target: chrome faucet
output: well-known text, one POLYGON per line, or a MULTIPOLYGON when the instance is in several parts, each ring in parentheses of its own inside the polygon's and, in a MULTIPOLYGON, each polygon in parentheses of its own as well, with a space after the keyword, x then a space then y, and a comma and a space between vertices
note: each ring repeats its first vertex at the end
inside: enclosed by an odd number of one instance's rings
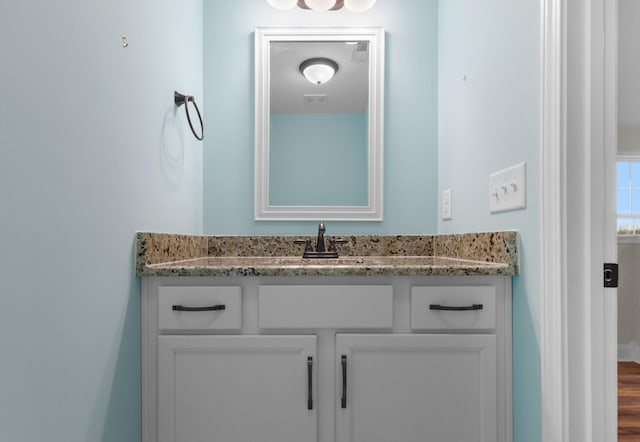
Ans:
POLYGON ((311 239, 298 239, 293 242, 297 244, 304 244, 305 246, 303 258, 338 258, 338 254, 336 244, 344 244, 348 242, 346 240, 333 238, 329 239, 330 247, 329 245, 328 251, 325 246, 325 240, 324 235, 326 231, 325 224, 321 222, 318 226, 318 231, 316 243, 316 251, 313 250, 312 241, 311 239))

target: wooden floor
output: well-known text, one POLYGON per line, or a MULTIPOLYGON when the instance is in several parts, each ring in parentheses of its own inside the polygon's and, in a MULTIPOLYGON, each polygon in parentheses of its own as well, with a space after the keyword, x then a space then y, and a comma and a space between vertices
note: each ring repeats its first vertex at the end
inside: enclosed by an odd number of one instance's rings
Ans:
POLYGON ((627 442, 631 441, 640 442, 640 365, 633 362, 618 362, 618 441, 623 441, 627 442))

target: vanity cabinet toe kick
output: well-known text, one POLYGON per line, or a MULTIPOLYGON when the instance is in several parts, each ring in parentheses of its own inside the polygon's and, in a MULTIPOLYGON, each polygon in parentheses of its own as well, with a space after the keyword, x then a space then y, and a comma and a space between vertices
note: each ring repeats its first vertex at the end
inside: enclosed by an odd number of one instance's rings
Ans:
POLYGON ((436 440, 441 442, 512 441, 511 380, 511 278, 503 276, 477 276, 469 277, 310 278, 300 277, 143 277, 142 282, 142 332, 143 442, 228 441, 329 442, 413 441, 436 440))

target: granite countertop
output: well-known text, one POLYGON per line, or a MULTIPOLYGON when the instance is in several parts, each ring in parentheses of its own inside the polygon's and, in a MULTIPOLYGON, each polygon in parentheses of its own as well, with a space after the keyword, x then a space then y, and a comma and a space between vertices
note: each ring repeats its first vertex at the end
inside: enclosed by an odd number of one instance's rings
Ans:
POLYGON ((340 257, 336 259, 302 259, 302 246, 294 244, 293 240, 308 237, 296 236, 214 236, 140 232, 136 233, 136 275, 141 276, 371 276, 472 275, 517 275, 519 271, 518 231, 501 231, 459 234, 435 235, 384 235, 340 236, 348 242, 339 246, 340 257))

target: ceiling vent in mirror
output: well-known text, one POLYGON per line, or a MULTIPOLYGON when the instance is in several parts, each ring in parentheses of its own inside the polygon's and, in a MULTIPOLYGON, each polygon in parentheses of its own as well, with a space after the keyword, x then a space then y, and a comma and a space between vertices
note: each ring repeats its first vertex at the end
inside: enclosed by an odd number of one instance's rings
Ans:
POLYGON ((357 42, 355 46, 355 51, 358 52, 367 52, 368 50, 369 43, 365 41, 359 41, 361 42, 357 42))
POLYGON ((353 46, 353 51, 351 59, 351 62, 356 63, 363 63, 368 62, 368 42, 363 41, 359 42, 355 42, 353 46))
POLYGON ((304 106, 310 107, 325 106, 328 104, 328 94, 303 94, 303 102, 304 106))
POLYGON ((300 8, 309 10, 326 11, 333 11, 342 9, 343 7, 352 12, 365 12, 372 8, 376 1, 377 0, 268 0, 270 5, 277 9, 284 10, 288 10, 294 8, 296 5, 300 8))

